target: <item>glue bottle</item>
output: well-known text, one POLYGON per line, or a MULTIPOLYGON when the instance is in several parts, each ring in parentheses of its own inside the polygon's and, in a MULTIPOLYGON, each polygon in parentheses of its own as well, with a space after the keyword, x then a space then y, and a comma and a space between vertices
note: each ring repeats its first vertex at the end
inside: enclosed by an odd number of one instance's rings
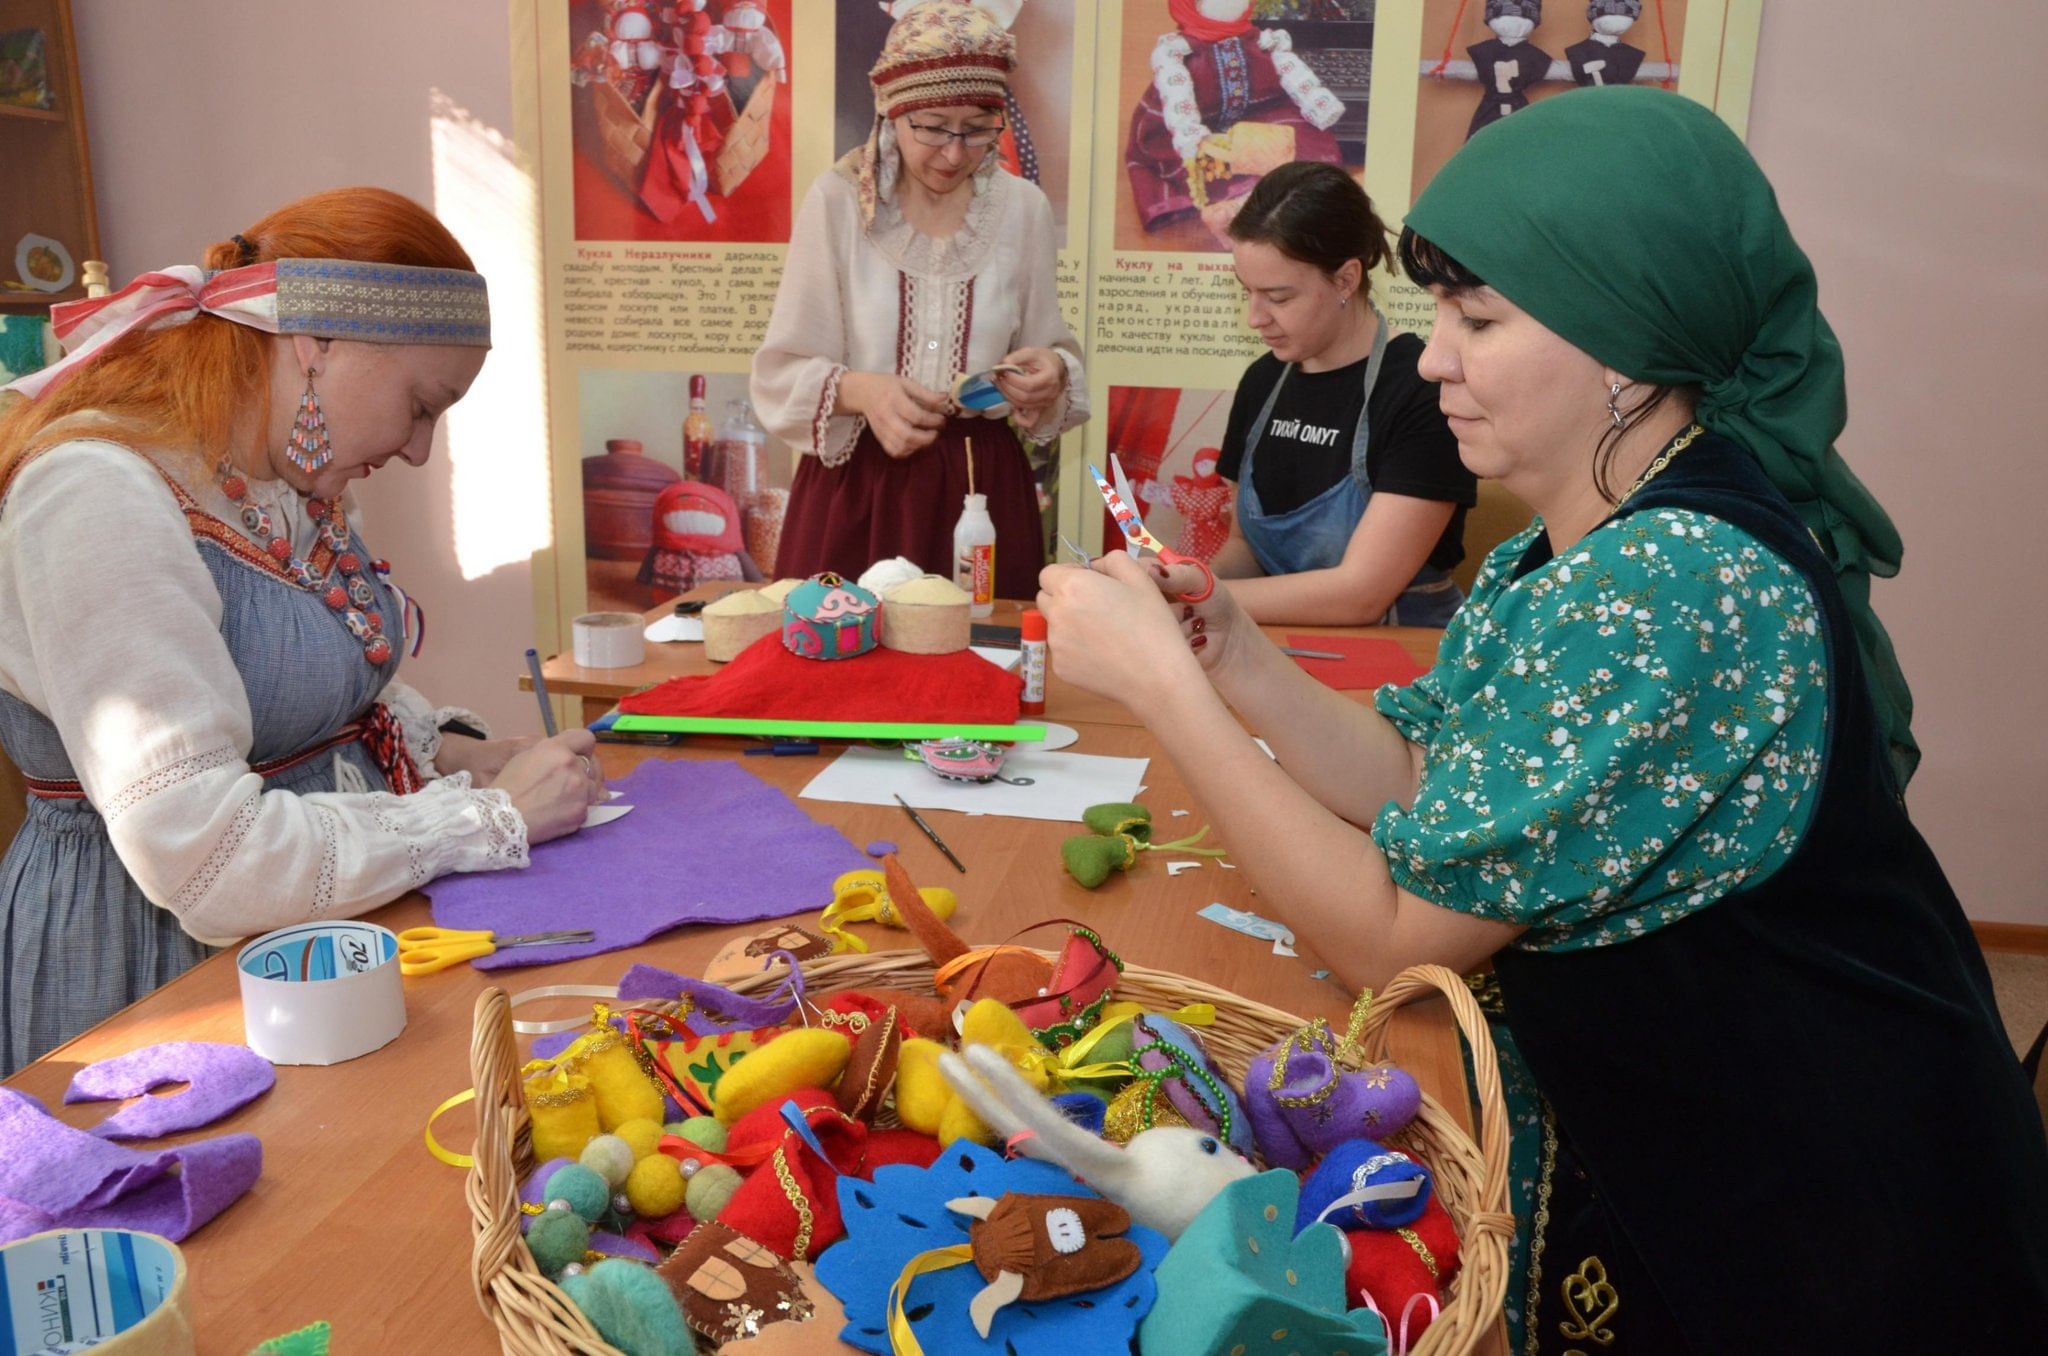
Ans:
POLYGON ((1019 710, 1025 715, 1043 715, 1045 711, 1048 648, 1046 619, 1037 609, 1026 609, 1021 616, 1021 666, 1024 686, 1019 710))
POLYGON ((954 530, 955 583, 972 597, 970 616, 980 618, 991 615, 993 608, 996 541, 996 530, 989 514, 986 494, 970 493, 964 497, 963 512, 954 530))

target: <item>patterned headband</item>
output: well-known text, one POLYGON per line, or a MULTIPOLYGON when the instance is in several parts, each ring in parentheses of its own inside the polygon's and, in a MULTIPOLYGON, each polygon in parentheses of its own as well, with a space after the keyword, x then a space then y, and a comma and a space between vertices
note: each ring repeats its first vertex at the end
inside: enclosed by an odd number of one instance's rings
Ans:
POLYGON ((919 4, 902 15, 892 27, 880 58, 870 73, 879 115, 890 118, 925 109, 957 105, 1002 108, 1016 57, 1016 41, 995 17, 971 4, 938 2, 919 4))
POLYGON ((118 338, 138 328, 152 330, 182 324, 201 312, 272 334, 387 343, 491 347, 486 280, 472 271, 317 259, 284 259, 212 273, 186 264, 142 275, 120 291, 104 297, 60 304, 52 308, 52 326, 68 354, 59 362, 4 387, 34 398, 87 364, 118 338))

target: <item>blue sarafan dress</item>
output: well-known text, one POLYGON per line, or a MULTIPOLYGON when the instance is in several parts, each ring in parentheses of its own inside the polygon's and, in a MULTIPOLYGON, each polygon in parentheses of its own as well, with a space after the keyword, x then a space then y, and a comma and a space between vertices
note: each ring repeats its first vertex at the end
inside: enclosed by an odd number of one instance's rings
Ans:
MULTIPOLYGON (((391 769, 409 757, 427 775, 438 739, 433 717, 410 691, 392 686, 400 646, 376 664, 319 591, 302 587, 255 541, 205 507, 171 471, 111 443, 65 442, 20 470, 0 504, 0 594, 14 614, 0 624, 0 744, 30 784, 26 822, 0 865, 0 1074, 10 1072, 160 986, 212 953, 208 943, 323 916, 350 917, 449 871, 525 864, 525 830, 504 792, 470 789, 467 775, 428 780, 416 795, 391 795, 391 769), (206 576, 198 577, 189 559, 123 560, 123 544, 109 540, 110 569, 128 571, 146 598, 182 571, 186 605, 147 610, 81 604, 67 617, 46 616, 54 572, 88 562, 28 558, 44 514, 58 515, 86 489, 99 489, 101 522, 114 529, 108 509, 145 521, 160 557, 175 514, 206 576), (96 673, 65 671, 67 653, 87 637, 128 652, 99 661, 96 673), (214 685, 201 688, 180 664, 186 651, 201 655, 214 685), (217 636, 202 632, 216 601, 202 596, 208 579, 217 596, 217 636), (116 731, 141 731, 133 758, 116 731)), ((393 592, 364 570, 384 636, 400 637, 402 620, 393 592)), ((273 486, 281 519, 302 510, 282 486, 273 486)), ((362 562, 371 557, 352 529, 349 544, 362 562)), ((327 553, 308 553, 307 564, 323 571, 327 553)))

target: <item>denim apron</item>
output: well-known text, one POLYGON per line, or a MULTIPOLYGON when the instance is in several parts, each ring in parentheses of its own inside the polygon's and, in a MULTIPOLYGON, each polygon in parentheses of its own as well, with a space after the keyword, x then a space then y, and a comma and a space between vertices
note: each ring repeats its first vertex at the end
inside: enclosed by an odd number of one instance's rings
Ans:
MULTIPOLYGON (((1237 512, 1240 529, 1264 573, 1271 576, 1331 568, 1339 564, 1373 493, 1368 470, 1369 402, 1379 376, 1388 339, 1388 326, 1376 307, 1371 310, 1378 328, 1363 380, 1365 400, 1353 438, 1350 474, 1312 499, 1283 514, 1265 514, 1255 491, 1253 466, 1256 450, 1269 424, 1281 390, 1295 366, 1288 363, 1252 424, 1240 469, 1237 512)), ((1462 593, 1447 572, 1426 563, 1381 620, 1384 624, 1444 627, 1463 602, 1462 593)))

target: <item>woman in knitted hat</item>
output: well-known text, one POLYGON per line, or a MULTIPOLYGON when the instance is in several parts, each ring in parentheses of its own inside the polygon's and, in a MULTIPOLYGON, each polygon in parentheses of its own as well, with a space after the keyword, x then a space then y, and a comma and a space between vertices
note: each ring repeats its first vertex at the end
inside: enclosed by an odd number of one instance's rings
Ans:
POLYGON ((1400 254, 1438 308, 1420 371, 1436 382, 1465 464, 1531 503, 1538 520, 1491 555, 1428 674, 1361 707, 1309 678, 1247 623, 1226 591, 1186 605, 1197 581, 1119 556, 1045 571, 1041 602, 1061 676, 1141 710, 1272 909, 1352 987, 1372 989, 1409 964, 1494 965, 1508 1051, 1518 1048, 1537 1092, 1511 1181, 1527 1182, 1511 1294, 1532 1352, 2030 1351, 2048 1325, 2048 1147, 1966 917, 1902 801, 1913 758, 1907 692, 1868 599, 1869 576, 1897 570, 1899 536, 1832 447, 1846 420, 1841 351, 1816 304, 1816 280, 1748 151, 1709 110, 1662 90, 1615 87, 1555 95, 1480 131, 1435 177, 1411 210, 1400 254))
POLYGON ((769 429, 805 454, 794 481, 775 572, 787 578, 831 570, 852 578, 880 559, 903 555, 929 571, 952 575, 952 536, 971 477, 997 527, 996 592, 1008 598, 1034 593, 1043 555, 1036 485, 1008 417, 1035 443, 1049 442, 1087 418, 1087 392, 1076 341, 1060 313, 1055 287, 1056 236, 1050 206, 1040 189, 1001 170, 996 152, 1015 43, 999 19, 971 4, 920 3, 899 17, 871 74, 878 109, 870 137, 813 184, 799 212, 768 333, 753 362, 751 396, 769 429), (970 414, 954 408, 949 393, 957 377, 1000 366, 1016 367, 995 377, 1006 403, 970 414))
POLYGON ((382 189, 349 187, 293 202, 208 250, 203 264, 146 273, 112 296, 56 306, 52 320, 68 356, 0 393, 0 742, 29 785, 27 819, 0 866, 0 1076, 178 976, 227 940, 292 924, 355 917, 445 873, 526 866, 528 845, 574 831, 604 791, 589 732, 575 728, 547 741, 482 739, 477 717, 433 704, 397 679, 410 606, 385 580, 355 520, 352 486, 393 462, 424 463, 441 414, 468 390, 491 344, 485 283, 456 239, 420 205, 382 189))

